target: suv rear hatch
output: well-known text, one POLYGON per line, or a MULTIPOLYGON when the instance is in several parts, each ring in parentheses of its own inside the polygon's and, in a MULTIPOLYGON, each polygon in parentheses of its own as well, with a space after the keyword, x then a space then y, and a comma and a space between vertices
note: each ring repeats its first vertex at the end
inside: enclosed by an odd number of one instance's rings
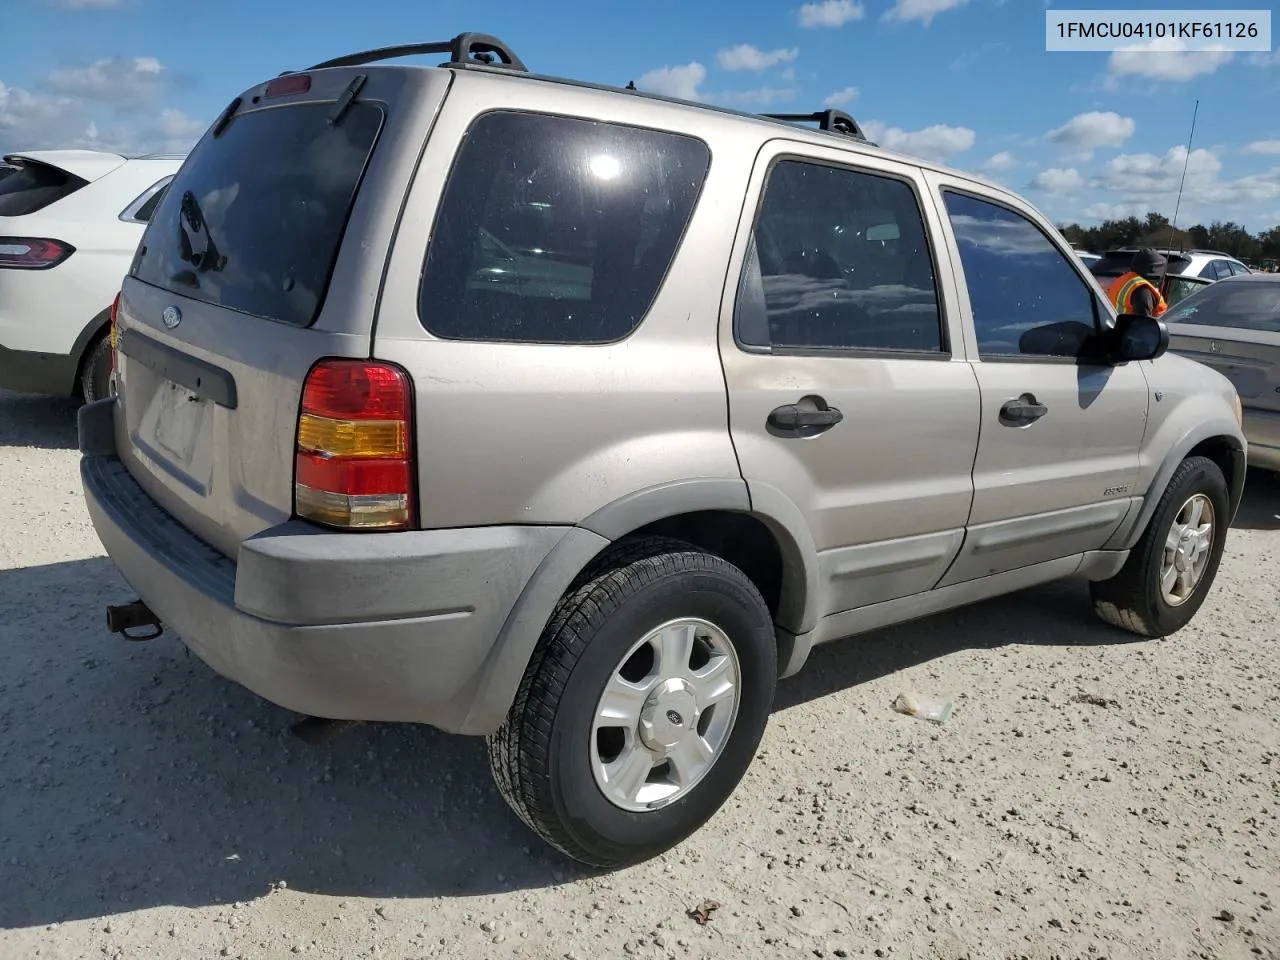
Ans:
POLYGON ((1167 313, 1164 318, 1170 325, 1172 351, 1210 366, 1231 380, 1244 407, 1280 414, 1280 282, 1260 276, 1256 279, 1231 279, 1211 284, 1167 313))
POLYGON ((412 170, 449 82, 449 71, 394 68, 335 68, 282 76, 238 97, 195 147, 156 210, 126 278, 118 311, 117 444, 129 472, 167 512, 227 556, 235 557, 240 542, 293 515, 295 445, 300 397, 308 371, 322 357, 367 358, 385 257, 412 170))

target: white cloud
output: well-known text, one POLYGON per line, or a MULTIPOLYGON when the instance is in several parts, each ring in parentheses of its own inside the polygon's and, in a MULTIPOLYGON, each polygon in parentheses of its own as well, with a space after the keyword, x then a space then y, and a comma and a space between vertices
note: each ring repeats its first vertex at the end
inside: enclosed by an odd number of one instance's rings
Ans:
POLYGON ((878 121, 871 121, 863 125, 868 138, 887 149, 939 162, 945 161, 954 155, 971 149, 976 140, 976 133, 971 129, 938 124, 911 133, 896 127, 889 127, 878 121))
POLYGON ((1272 52, 1256 52, 1249 55, 1246 59, 1248 65, 1265 68, 1276 66, 1280 66, 1280 48, 1272 52))
POLYGON ((1133 119, 1113 112, 1094 111, 1078 114, 1065 124, 1047 133, 1046 140, 1086 153, 1102 147, 1119 147, 1134 134, 1136 125, 1133 119))
POLYGON ((1151 210, 1151 204, 1144 201, 1136 202, 1099 202, 1088 205, 1082 212, 1083 219, 1092 221, 1115 220, 1124 219, 1131 216, 1142 218, 1151 210))
POLYGON ((1196 149, 1189 154, 1184 146, 1174 146, 1163 154, 1124 154, 1113 158, 1086 182, 1094 203, 1082 211, 1083 216, 1093 220, 1144 214, 1153 208, 1170 214, 1186 164, 1186 182, 1179 222, 1186 224, 1231 219, 1248 224, 1254 229, 1273 225, 1260 217, 1259 211, 1272 207, 1280 198, 1280 167, 1232 179, 1222 179, 1223 163, 1211 150, 1196 149))
POLYGON ((1058 194, 1069 193, 1080 189, 1086 183, 1083 177, 1075 168, 1049 168, 1038 173, 1031 182, 1033 188, 1050 193, 1058 194))
POLYGON ((170 75, 164 66, 154 57, 100 59, 89 65, 55 70, 44 81, 43 86, 60 95, 127 108, 154 102, 170 88, 170 75))
POLYGON ((865 16, 865 7, 855 0, 822 0, 822 2, 807 3, 800 7, 798 13, 800 25, 805 28, 838 28, 849 22, 860 20, 865 16))
POLYGON ((1244 148, 1245 153, 1261 155, 1280 155, 1280 139, 1270 139, 1253 141, 1244 148))
POLYGON ((906 22, 918 20, 926 27, 930 25, 934 17, 943 12, 966 4, 969 0, 895 0, 894 5, 882 16, 883 20, 906 22))
POLYGON ((64 146, 65 142, 82 136, 91 121, 84 104, 70 98, 44 92, 7 86, 0 81, 0 153, 18 149, 35 149, 43 147, 64 146))
POLYGON ((191 149, 209 126, 208 122, 190 117, 182 111, 170 108, 160 111, 158 123, 151 127, 142 131, 141 138, 144 142, 152 144, 151 149, 161 152, 185 153, 191 149))
POLYGON ((1189 156, 1184 146, 1174 146, 1161 156, 1148 153, 1119 155, 1107 162, 1095 182, 1100 188, 1129 195, 1155 195, 1172 196, 1176 191, 1186 165, 1188 193, 1207 193, 1222 169, 1221 161, 1208 149, 1194 149, 1189 156))
POLYGON ((704 96, 699 88, 706 78, 707 70, 701 63, 695 61, 682 66, 666 66, 644 73, 637 82, 638 89, 665 96, 694 101, 701 100, 704 96))
POLYGON ((74 96, 45 87, 33 90, 9 86, 0 81, 0 153, 18 150, 81 148, 127 153, 185 152, 206 128, 205 122, 192 119, 179 110, 150 108, 144 111, 121 108, 137 105, 113 103, 89 96, 74 96))
POLYGON ((1185 81, 1201 75, 1213 73, 1233 59, 1233 52, 1225 50, 1188 51, 1185 44, 1178 40, 1156 39, 1112 52, 1107 63, 1112 82, 1119 77, 1132 76, 1164 81, 1185 81))
POLYGON ((744 43, 717 51, 717 63, 720 68, 727 71, 738 71, 742 70, 761 71, 781 64, 794 62, 799 54, 798 48, 781 48, 769 51, 763 51, 752 45, 744 43))
POLYGON ((692 101, 715 102, 727 105, 747 106, 765 106, 769 104, 792 99, 796 92, 793 88, 768 86, 738 91, 708 92, 701 88, 707 77, 707 68, 700 63, 695 61, 682 66, 667 66, 647 72, 637 81, 638 89, 666 96, 692 101))
POLYGON ((1007 151, 1002 151, 993 155, 981 165, 981 169, 992 172, 1005 172, 1013 169, 1019 166, 1019 162, 1013 154, 1007 151))
POLYGON ((833 92, 825 98, 823 102, 824 106, 834 108, 846 106, 854 101, 859 94, 858 88, 853 86, 848 86, 833 92))

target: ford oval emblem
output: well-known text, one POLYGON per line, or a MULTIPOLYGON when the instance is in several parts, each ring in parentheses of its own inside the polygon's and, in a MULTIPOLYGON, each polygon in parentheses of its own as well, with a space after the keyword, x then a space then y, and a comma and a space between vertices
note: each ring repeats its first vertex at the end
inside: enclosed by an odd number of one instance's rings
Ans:
POLYGON ((174 306, 169 306, 164 309, 161 319, 166 328, 172 329, 175 328, 181 323, 182 315, 178 307, 174 306))

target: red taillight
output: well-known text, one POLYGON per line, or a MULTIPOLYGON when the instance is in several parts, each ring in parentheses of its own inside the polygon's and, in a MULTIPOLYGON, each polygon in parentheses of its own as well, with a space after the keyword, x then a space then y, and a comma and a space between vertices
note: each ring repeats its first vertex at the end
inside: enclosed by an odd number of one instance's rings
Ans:
POLYGON ((308 92, 311 84, 311 77, 306 74, 288 74, 270 81, 267 85, 265 91, 266 98, 298 94, 308 92))
POLYGON ((325 361, 313 368, 304 385, 302 404, 304 412, 335 419, 376 420, 402 420, 407 416, 409 399, 406 374, 398 368, 378 363, 333 360, 325 361))
POLYGON ((53 267, 63 262, 75 252, 75 248, 69 244, 53 239, 18 237, 0 237, 0 268, 41 270, 53 267))
POLYGON ((412 394, 408 375, 398 367, 373 361, 332 359, 319 362, 310 372, 303 387, 296 446, 295 513, 301 518, 337 528, 391 530, 409 528, 415 519, 412 459, 412 394))
POLYGON ((118 293, 114 299, 110 310, 109 331, 109 339, 111 362, 111 372, 114 376, 117 371, 117 352, 118 334, 117 317, 122 294, 118 293))

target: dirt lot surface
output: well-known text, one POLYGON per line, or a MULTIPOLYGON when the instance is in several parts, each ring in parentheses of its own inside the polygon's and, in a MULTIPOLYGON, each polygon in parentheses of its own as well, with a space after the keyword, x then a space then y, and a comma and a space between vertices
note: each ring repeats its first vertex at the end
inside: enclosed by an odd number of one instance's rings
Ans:
POLYGON ((1280 958, 1280 482, 1255 472, 1212 595, 1193 626, 1160 642, 1135 642, 1095 621, 1080 584, 1057 584, 818 651, 802 676, 783 684, 761 754, 731 803, 693 839, 660 860, 612 875, 590 874, 558 858, 528 834, 490 787, 481 742, 409 727, 357 728, 325 747, 307 747, 286 731, 294 717, 217 678, 170 636, 135 646, 106 634, 102 606, 132 598, 93 534, 79 492, 72 403, 0 395, 0 958, 384 958, 841 957, 1280 958), (957 696, 955 716, 940 726, 894 713, 889 704, 901 692, 957 696), (708 901, 717 905, 702 925, 688 913, 708 901))

